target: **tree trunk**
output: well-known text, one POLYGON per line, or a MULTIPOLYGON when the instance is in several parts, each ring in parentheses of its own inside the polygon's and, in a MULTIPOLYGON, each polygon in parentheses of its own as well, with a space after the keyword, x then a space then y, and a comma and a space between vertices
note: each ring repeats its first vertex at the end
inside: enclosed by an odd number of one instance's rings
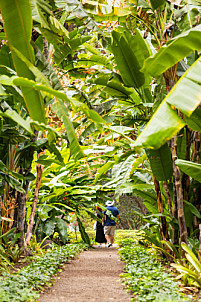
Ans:
POLYGON ((179 228, 180 232, 180 236, 181 242, 187 243, 187 230, 185 222, 184 210, 183 203, 183 194, 179 168, 175 165, 175 162, 177 158, 177 146, 176 137, 175 135, 172 139, 172 152, 173 168, 173 172, 175 184, 176 194, 177 205, 178 215, 179 228))
MULTIPOLYGON (((164 210, 163 207, 163 203, 161 193, 159 182, 159 180, 158 182, 154 176, 154 181, 155 189, 157 194, 157 198, 158 208, 159 213, 163 214, 164 210)), ((166 219, 163 215, 160 219, 161 221, 160 228, 161 240, 165 240, 165 241, 169 240, 168 230, 167 221, 166 223, 166 219)))
POLYGON ((49 55, 49 51, 48 42, 45 38, 44 36, 43 38, 43 45, 44 55, 47 60, 48 60, 49 55))
MULTIPOLYGON (((183 195, 184 200, 189 201, 189 196, 190 182, 190 178, 187 174, 183 173, 182 181, 183 195)), ((191 141, 191 137, 190 139, 191 134, 190 130, 187 127, 185 128, 186 132, 186 151, 185 160, 190 161, 190 153, 191 141)))
MULTIPOLYGON (((196 131, 195 130, 193 139, 194 143, 194 154, 193 158, 194 162, 200 164, 200 146, 201 136, 200 132, 196 131)), ((198 192, 196 187, 194 187, 193 190, 193 198, 195 207, 197 208, 200 213, 201 209, 199 198, 198 192)), ((194 229, 196 229, 198 228, 200 223, 200 219, 198 219, 195 215, 194 217, 194 229)))
MULTIPOLYGON (((177 196, 175 184, 175 179, 173 175, 173 217, 177 220, 178 220, 178 216, 177 203, 177 196)), ((174 245, 178 245, 179 243, 179 236, 178 229, 173 228, 173 236, 172 241, 174 245)))
POLYGON ((169 210, 170 215, 174 216, 173 215, 172 200, 172 199, 170 195, 169 189, 168 188, 167 183, 165 180, 163 183, 167 199, 167 202, 169 210))
POLYGON ((43 170, 43 166, 39 164, 38 163, 37 170, 37 174, 36 185, 34 195, 34 199, 32 205, 32 210, 31 212, 29 224, 27 230, 26 238, 25 242, 25 246, 27 246, 29 244, 32 234, 33 227, 34 223, 34 219, 37 205, 39 193, 41 182, 43 170))
POLYGON ((16 231, 14 232, 19 233, 21 233, 21 235, 19 239, 18 240, 18 245, 20 249, 24 247, 24 224, 25 220, 26 202, 26 195, 24 193, 18 192, 17 193, 17 216, 16 231))

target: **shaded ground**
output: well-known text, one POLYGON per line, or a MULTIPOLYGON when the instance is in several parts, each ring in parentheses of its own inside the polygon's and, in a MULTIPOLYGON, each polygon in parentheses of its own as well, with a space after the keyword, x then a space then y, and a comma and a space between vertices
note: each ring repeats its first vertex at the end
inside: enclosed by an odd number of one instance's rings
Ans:
POLYGON ((131 300, 131 296, 126 292, 121 283, 119 275, 123 272, 123 264, 119 259, 116 247, 105 248, 105 247, 96 248, 84 252, 79 255, 79 258, 72 261, 66 265, 64 270, 58 278, 57 278, 54 286, 46 290, 40 297, 39 302, 84 302, 88 301, 105 302, 115 301, 116 302, 128 302, 131 300))

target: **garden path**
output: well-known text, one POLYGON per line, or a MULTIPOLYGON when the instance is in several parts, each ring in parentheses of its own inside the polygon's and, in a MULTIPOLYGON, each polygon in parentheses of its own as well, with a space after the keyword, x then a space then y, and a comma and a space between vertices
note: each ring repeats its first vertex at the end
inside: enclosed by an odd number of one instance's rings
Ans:
POLYGON ((121 283, 119 275, 123 272, 123 265, 118 256, 116 246, 110 247, 110 248, 94 246, 95 248, 80 254, 78 258, 73 260, 65 266, 65 268, 55 281, 55 285, 45 291, 39 298, 39 302, 94 302, 129 302, 131 299, 131 295, 126 292, 121 283))

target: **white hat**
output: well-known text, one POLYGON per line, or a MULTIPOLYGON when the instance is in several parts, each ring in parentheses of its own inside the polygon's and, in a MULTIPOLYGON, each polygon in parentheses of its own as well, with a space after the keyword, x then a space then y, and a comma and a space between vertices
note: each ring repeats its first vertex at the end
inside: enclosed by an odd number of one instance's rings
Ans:
POLYGON ((106 205, 107 206, 113 206, 115 202, 113 199, 113 201, 107 200, 106 205))

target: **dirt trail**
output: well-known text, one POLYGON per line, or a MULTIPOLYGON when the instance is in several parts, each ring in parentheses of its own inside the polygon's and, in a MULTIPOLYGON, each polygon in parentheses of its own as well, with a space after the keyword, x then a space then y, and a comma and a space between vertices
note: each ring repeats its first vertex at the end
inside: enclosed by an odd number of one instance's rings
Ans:
POLYGON ((123 264, 119 259, 116 246, 108 248, 102 247, 96 247, 90 251, 86 251, 80 254, 78 259, 72 260, 70 263, 66 265, 64 270, 56 281, 54 286, 46 290, 39 298, 39 302, 87 302, 85 301, 108 302, 112 301, 119 302, 128 302, 131 300, 131 296, 126 292, 121 283, 119 275, 123 272, 123 264))

